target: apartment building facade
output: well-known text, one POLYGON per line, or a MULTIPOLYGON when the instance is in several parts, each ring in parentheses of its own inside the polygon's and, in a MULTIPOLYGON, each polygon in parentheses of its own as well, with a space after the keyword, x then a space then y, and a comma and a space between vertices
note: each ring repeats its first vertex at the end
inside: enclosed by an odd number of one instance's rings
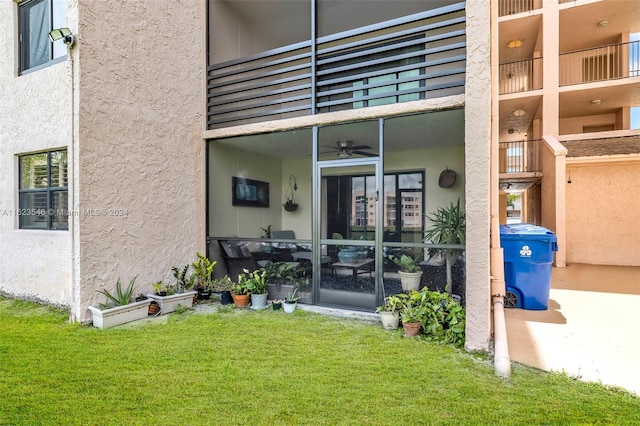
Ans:
POLYGON ((640 125, 632 123, 632 114, 640 105, 640 42, 637 37, 640 27, 640 11, 635 1, 517 1, 499 1, 498 34, 499 119, 501 210, 501 222, 506 220, 506 193, 523 194, 523 221, 540 224, 557 232, 559 245, 555 264, 580 263, 640 266, 640 258, 634 250, 640 243, 640 233, 637 226, 640 186, 640 125))
POLYGON ((488 350, 490 339, 489 235, 491 120, 490 4, 482 1, 385 2, 347 1, 131 1, 113 6, 109 2, 44 0, 0 2, 3 27, 0 87, 10 106, 2 110, 0 152, 0 210, 6 212, 0 224, 0 289, 3 293, 69 307, 74 321, 88 318, 87 307, 99 301, 95 291, 112 287, 116 280, 136 278, 141 292, 150 289, 150 282, 171 278, 171 267, 190 263, 198 250, 216 258, 219 238, 236 239, 259 245, 260 227, 295 231, 297 243, 311 248, 313 303, 372 310, 390 288, 394 273, 385 269, 384 254, 393 249, 425 249, 421 236, 426 225, 422 215, 460 199, 467 216, 467 237, 460 258, 468 317, 467 348, 488 350), (354 279, 366 278, 363 288, 338 289, 325 285, 331 277, 321 268, 325 250, 343 243, 330 238, 334 229, 343 229, 348 243, 367 249, 375 269, 354 279), (233 178, 249 179, 268 192, 267 203, 234 205, 233 178), (50 30, 65 27, 75 37, 68 45, 45 38, 50 30), (296 212, 281 208, 293 175, 295 182, 296 212), (446 187, 437 183, 443 170, 456 170, 456 182, 446 187), (361 205, 350 201, 358 190, 364 191, 361 205), (407 224, 409 217, 423 222, 407 224))

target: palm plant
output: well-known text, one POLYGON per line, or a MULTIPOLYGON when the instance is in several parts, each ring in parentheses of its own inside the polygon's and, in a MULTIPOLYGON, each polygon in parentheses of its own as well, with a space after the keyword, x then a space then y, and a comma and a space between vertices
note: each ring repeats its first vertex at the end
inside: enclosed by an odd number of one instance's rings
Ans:
MULTIPOLYGON (((430 215, 426 215, 426 219, 432 223, 432 226, 426 230, 424 237, 425 242, 442 245, 465 244, 466 224, 466 216, 460 205, 459 198, 456 204, 451 203, 449 207, 440 207, 430 215)), ((452 291, 451 264, 451 259, 453 254, 460 249, 446 248, 435 249, 445 257, 446 267, 446 290, 450 295, 452 291)))

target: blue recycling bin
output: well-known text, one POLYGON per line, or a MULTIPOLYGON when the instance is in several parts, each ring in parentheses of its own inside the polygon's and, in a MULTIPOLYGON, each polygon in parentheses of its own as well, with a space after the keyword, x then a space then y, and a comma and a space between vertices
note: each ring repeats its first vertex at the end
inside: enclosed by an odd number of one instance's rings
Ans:
POLYGON ((553 232, 543 227, 529 224, 500 225, 500 239, 504 254, 504 266, 506 290, 505 301, 505 307, 513 307, 531 310, 547 310, 551 281, 551 274, 554 251, 557 251, 557 238, 553 232))

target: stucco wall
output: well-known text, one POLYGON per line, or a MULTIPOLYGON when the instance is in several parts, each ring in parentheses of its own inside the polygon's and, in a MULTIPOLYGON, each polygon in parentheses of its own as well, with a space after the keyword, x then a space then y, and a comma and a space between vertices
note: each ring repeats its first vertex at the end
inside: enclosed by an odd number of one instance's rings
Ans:
POLYGON ((583 133, 584 126, 593 126, 614 125, 618 131, 620 129, 616 114, 612 113, 610 114, 606 114, 578 117, 567 118, 559 120, 560 135, 583 133))
POLYGON ((488 350, 491 330, 490 317, 490 272, 489 268, 490 188, 490 164, 489 159, 491 135, 491 83, 490 2, 482 0, 469 0, 466 4, 467 28, 467 64, 465 90, 465 126, 466 214, 467 220, 466 243, 467 264, 466 275, 466 307, 467 313, 466 348, 472 350, 488 350))
POLYGON ((621 163, 609 162, 578 164, 570 164, 567 168, 567 176, 570 183, 566 183, 567 217, 567 262, 572 263, 582 263, 612 265, 640 266, 640 229, 638 225, 640 218, 640 160, 633 163, 621 163))
POLYGON ((1 1, 0 8, 0 53, 0 97, 2 104, 0 111, 0 292, 18 297, 40 300, 57 305, 69 306, 72 300, 71 269, 71 240, 69 231, 35 231, 18 229, 18 162, 17 155, 27 153, 67 147, 71 126, 69 62, 62 62, 18 77, 16 2, 1 1))
POLYGON ((81 73, 79 87, 79 206, 83 209, 94 209, 101 212, 99 216, 79 217, 79 251, 77 259, 82 289, 78 310, 81 317, 87 316, 86 306, 103 300, 95 294, 97 289, 112 288, 119 276, 125 283, 137 275, 138 291, 150 290, 151 281, 172 279, 170 266, 183 266, 194 259, 196 251, 205 249, 204 190, 205 143, 200 137, 203 127, 204 37, 204 3, 199 1, 106 1, 80 0, 79 5, 79 55, 81 73))

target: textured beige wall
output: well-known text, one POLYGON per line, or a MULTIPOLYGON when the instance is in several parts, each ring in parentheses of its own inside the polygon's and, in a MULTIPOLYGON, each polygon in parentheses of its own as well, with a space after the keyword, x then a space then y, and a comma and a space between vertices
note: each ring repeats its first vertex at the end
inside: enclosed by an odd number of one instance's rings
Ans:
POLYGON ((640 266, 640 195, 640 159, 633 162, 570 163, 567 167, 567 175, 571 183, 566 183, 567 221, 567 262, 572 263, 579 263, 634 266, 640 266))
POLYGON ((490 307, 489 231, 490 225, 490 164, 489 159, 491 135, 491 111, 490 2, 483 0, 469 0, 466 5, 467 27, 467 65, 465 91, 465 117, 466 203, 467 225, 466 258, 467 262, 466 275, 466 299, 467 321, 465 347, 470 350, 488 350, 491 336, 490 307))
POLYGON ((0 292, 18 297, 45 301, 54 305, 70 306, 72 298, 71 257, 71 240, 69 231, 31 231, 18 229, 18 164, 17 155, 27 153, 67 147, 71 131, 69 62, 62 62, 18 77, 16 3, 3 0, 0 4, 0 54, 0 97, 2 104, 0 111, 0 292))
MULTIPOLYGON (((560 127, 559 134, 563 135, 570 134, 583 133, 583 127, 586 126, 616 125, 617 121, 617 117, 615 113, 605 114, 589 116, 560 119, 560 127)), ((620 129, 620 127, 616 127, 616 129, 620 129)))
POLYGON ((541 161, 544 172, 541 182, 541 225, 554 232, 556 235, 558 246, 558 250, 555 254, 555 266, 560 267, 566 266, 566 192, 565 184, 566 180, 566 158, 567 150, 558 140, 551 136, 544 136, 541 152, 541 161))
POLYGON ((204 187, 205 142, 200 137, 203 128, 204 29, 204 3, 199 1, 141 0, 135 2, 80 0, 79 5, 79 57, 81 73, 79 87, 79 206, 84 209, 98 209, 108 215, 79 218, 79 251, 77 258, 81 280, 80 316, 87 316, 86 306, 103 300, 95 294, 97 289, 112 288, 118 276, 125 282, 138 276, 138 291, 150 290, 151 281, 171 278, 171 265, 181 266, 193 260, 196 250, 205 250, 204 187), (126 216, 109 215, 110 209, 126 209, 126 216))

